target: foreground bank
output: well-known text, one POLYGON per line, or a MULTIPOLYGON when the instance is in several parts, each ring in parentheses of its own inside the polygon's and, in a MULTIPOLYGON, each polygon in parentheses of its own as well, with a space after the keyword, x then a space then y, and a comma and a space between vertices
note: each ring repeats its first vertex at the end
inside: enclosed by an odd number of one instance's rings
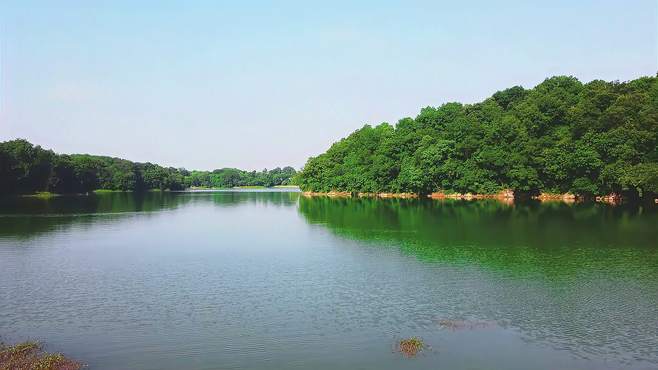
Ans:
POLYGON ((49 353, 43 352, 41 344, 31 341, 21 343, 14 345, 5 345, 0 342, 0 369, 8 370, 78 370, 82 368, 81 364, 64 356, 63 354, 57 353, 49 353))

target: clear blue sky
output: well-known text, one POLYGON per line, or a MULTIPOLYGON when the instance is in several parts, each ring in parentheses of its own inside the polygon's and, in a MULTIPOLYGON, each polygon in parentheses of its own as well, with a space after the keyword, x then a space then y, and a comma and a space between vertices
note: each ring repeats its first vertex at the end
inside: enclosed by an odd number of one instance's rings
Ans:
POLYGON ((251 169, 289 165, 301 167, 309 156, 324 152, 331 143, 367 123, 396 122, 400 117, 415 116, 421 107, 452 101, 477 102, 504 88, 519 84, 530 88, 549 76, 567 74, 582 79, 626 80, 658 72, 658 2, 654 0, 624 1, 325 1, 322 5, 307 1, 177 1, 87 1, 55 1, 1 0, 0 5, 0 140, 22 137, 58 152, 102 154, 192 169, 208 169, 229 166, 251 169))

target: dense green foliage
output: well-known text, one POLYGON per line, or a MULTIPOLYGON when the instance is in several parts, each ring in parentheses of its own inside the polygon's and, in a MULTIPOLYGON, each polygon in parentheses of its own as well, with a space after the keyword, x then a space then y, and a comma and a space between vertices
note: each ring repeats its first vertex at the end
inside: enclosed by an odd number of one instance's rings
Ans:
POLYGON ((84 154, 60 155, 20 139, 0 143, 0 194, 27 194, 42 191, 49 191, 55 193, 83 193, 99 189, 118 190, 138 190, 160 189, 179 190, 193 186, 202 187, 228 188, 238 186, 272 186, 288 184, 296 172, 292 167, 250 172, 231 168, 225 168, 212 171, 188 171, 184 169, 168 168, 149 163, 137 163, 122 159, 84 154))
POLYGON ((584 84, 572 77, 559 76, 548 79, 530 90, 517 86, 496 93, 491 97, 477 104, 447 103, 437 108, 425 107, 416 118, 403 118, 394 127, 386 122, 374 127, 367 125, 331 146, 327 152, 309 159, 296 181, 305 191, 396 192, 412 192, 422 194, 437 191, 453 192, 494 193, 504 189, 512 189, 518 193, 530 194, 539 192, 570 193, 586 196, 613 193, 647 195, 658 193, 658 78, 646 77, 623 83, 597 80, 584 84))

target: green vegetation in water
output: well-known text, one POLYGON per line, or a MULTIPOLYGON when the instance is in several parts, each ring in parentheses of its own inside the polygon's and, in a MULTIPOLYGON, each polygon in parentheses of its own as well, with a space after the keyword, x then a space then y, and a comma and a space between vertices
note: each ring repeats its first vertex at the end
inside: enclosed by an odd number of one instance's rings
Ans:
POLYGON ((192 187, 231 188, 238 186, 257 186, 268 187, 290 184, 296 171, 293 167, 276 168, 271 170, 253 171, 246 171, 233 168, 224 168, 211 171, 189 171, 183 168, 164 167, 150 163, 139 163, 117 158, 84 154, 58 154, 33 145, 25 140, 18 139, 0 143, 0 194, 33 194, 39 192, 48 192, 60 194, 82 194, 94 191, 104 192, 115 191, 147 191, 151 189, 170 190, 181 190, 192 187))
POLYGON ((23 196, 29 197, 43 199, 49 199, 58 195, 50 192, 45 191, 47 192, 37 192, 33 194, 28 194, 23 196))
POLYGON ((58 353, 46 353, 42 351, 41 345, 37 342, 30 341, 10 346, 0 343, 0 370, 77 370, 82 368, 82 364, 67 358, 63 355, 58 353))
POLYGON ((97 189, 92 192, 102 194, 107 193, 121 192, 125 192, 124 190, 120 190, 104 189, 97 189))
POLYGON ((221 187, 203 186, 192 186, 188 188, 191 190, 220 190, 231 189, 229 188, 221 187))
POLYGON ((397 351, 403 354, 405 357, 410 358, 414 357, 426 347, 422 339, 418 337, 413 337, 409 338, 400 340, 397 344, 397 351))
POLYGON ((334 144, 323 154, 310 158, 295 180, 303 191, 318 192, 408 193, 427 194, 437 191, 482 194, 493 194, 509 188, 518 194, 533 195, 540 193, 571 193, 585 198, 613 193, 630 198, 646 197, 653 200, 658 192, 658 77, 645 77, 626 82, 596 80, 583 84, 574 77, 560 76, 547 79, 532 89, 516 86, 496 93, 488 99, 476 104, 446 103, 437 108, 431 107, 423 108, 415 118, 403 118, 395 125, 383 123, 375 127, 367 125, 334 144))

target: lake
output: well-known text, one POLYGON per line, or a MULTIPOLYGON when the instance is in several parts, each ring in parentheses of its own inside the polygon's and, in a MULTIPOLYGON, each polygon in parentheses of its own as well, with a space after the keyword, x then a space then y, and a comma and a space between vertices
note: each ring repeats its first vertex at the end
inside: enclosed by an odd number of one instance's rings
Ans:
POLYGON ((89 365, 89 369, 401 369, 658 369, 658 207, 549 203, 502 204, 495 201, 444 201, 308 198, 295 191, 156 192, 144 194, 118 193, 50 198, 5 198, 0 201, 0 338, 7 343, 39 338, 48 350, 62 352, 89 365), (417 335, 429 346, 413 359, 396 352, 396 342, 417 335))

